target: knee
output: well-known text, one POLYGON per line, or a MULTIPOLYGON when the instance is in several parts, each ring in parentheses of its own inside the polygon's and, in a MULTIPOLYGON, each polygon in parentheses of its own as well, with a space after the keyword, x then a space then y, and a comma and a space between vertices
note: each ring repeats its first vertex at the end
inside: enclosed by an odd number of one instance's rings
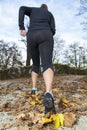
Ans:
POLYGON ((52 69, 53 72, 53 65, 49 64, 51 65, 47 65, 43 66, 43 72, 42 70, 43 74, 48 68, 52 69))
POLYGON ((40 73, 40 69, 39 66, 33 66, 32 68, 32 72, 33 71, 38 74, 40 73))

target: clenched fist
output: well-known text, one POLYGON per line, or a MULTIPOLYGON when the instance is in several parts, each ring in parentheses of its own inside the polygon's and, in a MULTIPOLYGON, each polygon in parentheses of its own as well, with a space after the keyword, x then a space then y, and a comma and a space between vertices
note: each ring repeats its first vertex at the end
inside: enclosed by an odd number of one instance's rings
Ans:
POLYGON ((25 37, 26 35, 26 30, 20 30, 20 35, 25 37))

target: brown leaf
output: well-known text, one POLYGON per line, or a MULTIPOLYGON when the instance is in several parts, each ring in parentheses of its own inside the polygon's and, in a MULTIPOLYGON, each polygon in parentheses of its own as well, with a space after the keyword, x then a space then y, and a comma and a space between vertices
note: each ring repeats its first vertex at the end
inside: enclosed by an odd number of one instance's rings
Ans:
POLYGON ((20 126, 18 130, 29 130, 29 127, 27 126, 20 126))
POLYGON ((40 127, 35 125, 32 129, 33 130, 41 130, 41 128, 40 127))
POLYGON ((7 129, 11 127, 13 125, 9 123, 10 124, 5 124, 3 125, 4 129, 7 129))
POLYGON ((76 119, 75 114, 71 113, 73 112, 68 113, 68 112, 64 114, 64 123, 66 127, 73 127, 71 126, 75 123, 76 119))
POLYGON ((10 108, 11 107, 11 103, 10 102, 6 102, 8 103, 3 104, 3 108, 10 108))

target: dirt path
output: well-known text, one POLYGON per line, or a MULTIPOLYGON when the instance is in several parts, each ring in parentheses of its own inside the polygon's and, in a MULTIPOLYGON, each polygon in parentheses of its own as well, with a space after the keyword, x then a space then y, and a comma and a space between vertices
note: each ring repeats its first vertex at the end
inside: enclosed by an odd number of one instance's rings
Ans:
MULTIPOLYGON (((43 79, 44 78, 40 77, 39 78, 37 85, 39 90, 38 92, 39 94, 38 100, 39 99, 36 105, 32 105, 31 100, 32 100, 30 94, 31 86, 31 79, 26 78, 16 79, 10 80, 0 81, 0 130, 56 130, 53 124, 49 124, 44 126, 44 124, 42 128, 36 128, 35 125, 37 124, 32 124, 29 120, 30 118, 26 116, 26 119, 23 118, 22 120, 17 119, 17 116, 24 113, 25 115, 28 113, 33 111, 35 113, 40 112, 38 113, 43 113, 43 106, 41 102, 45 91, 43 79), (24 129, 22 128, 25 127, 24 129)), ((61 113, 72 112, 76 117, 76 121, 72 127, 70 128, 66 127, 62 128, 61 126, 58 130, 87 130, 87 77, 83 76, 71 75, 67 75, 69 76, 55 76, 53 87, 53 91, 55 102, 56 109, 57 113, 61 113)))

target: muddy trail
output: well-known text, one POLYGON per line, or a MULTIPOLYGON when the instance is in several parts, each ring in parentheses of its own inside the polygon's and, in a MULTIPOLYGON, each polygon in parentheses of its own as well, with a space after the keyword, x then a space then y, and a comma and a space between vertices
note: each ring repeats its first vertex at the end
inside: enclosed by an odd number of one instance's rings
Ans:
POLYGON ((55 76, 53 86, 53 91, 55 103, 56 110, 57 114, 55 116, 51 113, 44 115, 43 111, 44 111, 43 103, 43 98, 45 91, 45 87, 43 79, 41 76, 38 79, 37 88, 38 86, 38 91, 35 96, 32 97, 30 94, 32 85, 31 84, 31 79, 29 78, 24 78, 8 80, 0 81, 0 130, 87 130, 87 77, 85 76, 72 75, 68 75, 66 76, 55 76))

